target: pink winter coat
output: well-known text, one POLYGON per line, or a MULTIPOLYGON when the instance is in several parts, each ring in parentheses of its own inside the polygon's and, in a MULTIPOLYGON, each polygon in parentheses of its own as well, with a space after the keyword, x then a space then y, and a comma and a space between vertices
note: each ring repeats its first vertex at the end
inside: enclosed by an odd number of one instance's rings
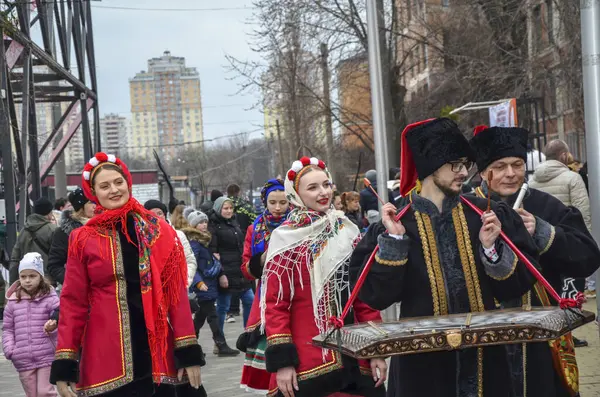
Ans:
POLYGON ((9 289, 6 294, 8 302, 4 312, 2 341, 3 349, 6 359, 11 360, 18 372, 50 366, 54 359, 57 336, 56 331, 49 335, 44 332, 44 325, 49 320, 53 311, 59 307, 59 299, 53 288, 48 295, 38 296, 32 299, 24 292, 21 296, 21 301, 17 302, 16 293, 17 283, 14 283, 9 289))

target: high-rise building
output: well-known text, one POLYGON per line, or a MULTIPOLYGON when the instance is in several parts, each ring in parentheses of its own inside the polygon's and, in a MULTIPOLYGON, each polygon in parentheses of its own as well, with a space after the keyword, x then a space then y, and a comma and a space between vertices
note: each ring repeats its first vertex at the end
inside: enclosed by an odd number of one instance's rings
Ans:
POLYGON ((128 153, 129 121, 124 117, 117 114, 106 114, 100 121, 101 145, 104 152, 113 154, 119 157, 123 156, 128 153))
POLYGON ((153 149, 158 151, 166 162, 175 159, 184 142, 202 141, 203 137, 201 92, 199 73, 196 68, 186 67, 185 58, 172 56, 169 51, 165 51, 162 57, 148 59, 148 70, 137 73, 135 77, 130 79, 130 97, 132 118, 131 122, 132 127, 128 142, 128 147, 137 147, 128 154, 141 158, 150 158, 153 149))

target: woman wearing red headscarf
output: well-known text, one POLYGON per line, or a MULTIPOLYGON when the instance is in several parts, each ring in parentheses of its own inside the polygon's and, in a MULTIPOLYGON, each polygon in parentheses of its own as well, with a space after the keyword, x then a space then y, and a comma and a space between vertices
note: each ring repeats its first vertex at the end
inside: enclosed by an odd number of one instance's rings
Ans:
POLYGON ((98 153, 86 164, 83 174, 83 189, 89 199, 97 203, 97 215, 84 226, 71 233, 65 279, 62 291, 57 350, 51 373, 51 382, 56 384, 61 396, 175 396, 177 384, 178 395, 206 395, 201 385, 200 366, 204 364, 204 358, 195 336, 186 290, 187 270, 182 246, 174 231, 166 222, 147 210, 131 196, 132 179, 126 165, 114 156, 98 153))

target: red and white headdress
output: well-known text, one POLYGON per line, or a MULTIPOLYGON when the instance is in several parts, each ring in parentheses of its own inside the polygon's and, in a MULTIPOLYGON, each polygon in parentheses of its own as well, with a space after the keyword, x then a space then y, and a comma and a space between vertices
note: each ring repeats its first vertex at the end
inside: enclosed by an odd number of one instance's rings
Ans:
POLYGON ((327 171, 325 163, 315 157, 310 158, 305 156, 293 162, 291 168, 287 174, 287 180, 291 181, 297 192, 297 183, 299 180, 301 175, 308 167, 312 166, 316 166, 325 171, 327 171))
POLYGON ((85 164, 82 174, 82 187, 87 198, 97 203, 97 199, 92 192, 91 182, 95 173, 104 165, 111 164, 118 166, 124 173, 129 187, 131 190, 132 182, 132 176, 126 164, 114 155, 102 152, 98 152, 85 164))

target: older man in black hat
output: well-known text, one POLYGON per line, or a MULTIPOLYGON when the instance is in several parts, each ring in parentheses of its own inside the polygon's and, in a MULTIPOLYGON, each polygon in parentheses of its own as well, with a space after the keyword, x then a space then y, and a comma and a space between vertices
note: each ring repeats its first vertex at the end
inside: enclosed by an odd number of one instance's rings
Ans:
MULTIPOLYGON (((502 229, 522 251, 533 258, 536 252, 534 243, 518 215, 505 205, 492 203, 491 210, 481 217, 470 209, 463 207, 459 197, 464 182, 473 163, 473 155, 468 142, 454 122, 448 119, 435 119, 409 125, 402 134, 401 193, 410 197, 411 207, 401 220, 396 222, 394 218, 396 208, 391 204, 384 206, 382 222, 372 226, 356 249, 351 261, 351 279, 355 279, 365 260, 379 243, 379 250, 359 295, 360 299, 374 308, 382 310, 397 302, 401 302, 401 317, 437 316, 457 313, 478 312, 495 308, 494 299, 504 300, 520 296, 531 288, 534 279, 512 250, 498 238, 502 229), (418 180, 421 186, 410 191, 418 180)), ((505 347, 491 347, 393 357, 387 396, 470 397, 505 397, 511 395, 510 371, 505 347)), ((482 209, 488 208, 485 200, 473 198, 472 202, 482 209)))
MULTIPOLYGON (((600 250, 588 231, 581 213, 575 208, 566 206, 553 196, 538 190, 529 188, 517 210, 536 244, 542 273, 556 290, 561 291, 564 277, 587 277, 597 269, 600 263, 600 250)), ((490 190, 492 200, 513 206, 525 181, 527 154, 528 131, 522 128, 477 127, 470 144, 475 153, 477 165, 483 181, 480 187, 475 189, 475 195, 485 198, 490 190)), ((526 360, 523 360, 522 346, 515 347, 511 353, 516 396, 541 397, 568 397, 576 394, 578 386, 577 366, 573 349, 573 342, 569 336, 550 348, 547 344, 526 345, 526 360)), ((537 287, 516 302, 503 302, 504 306, 519 306, 524 303, 540 306, 556 305, 543 288, 537 287)))

